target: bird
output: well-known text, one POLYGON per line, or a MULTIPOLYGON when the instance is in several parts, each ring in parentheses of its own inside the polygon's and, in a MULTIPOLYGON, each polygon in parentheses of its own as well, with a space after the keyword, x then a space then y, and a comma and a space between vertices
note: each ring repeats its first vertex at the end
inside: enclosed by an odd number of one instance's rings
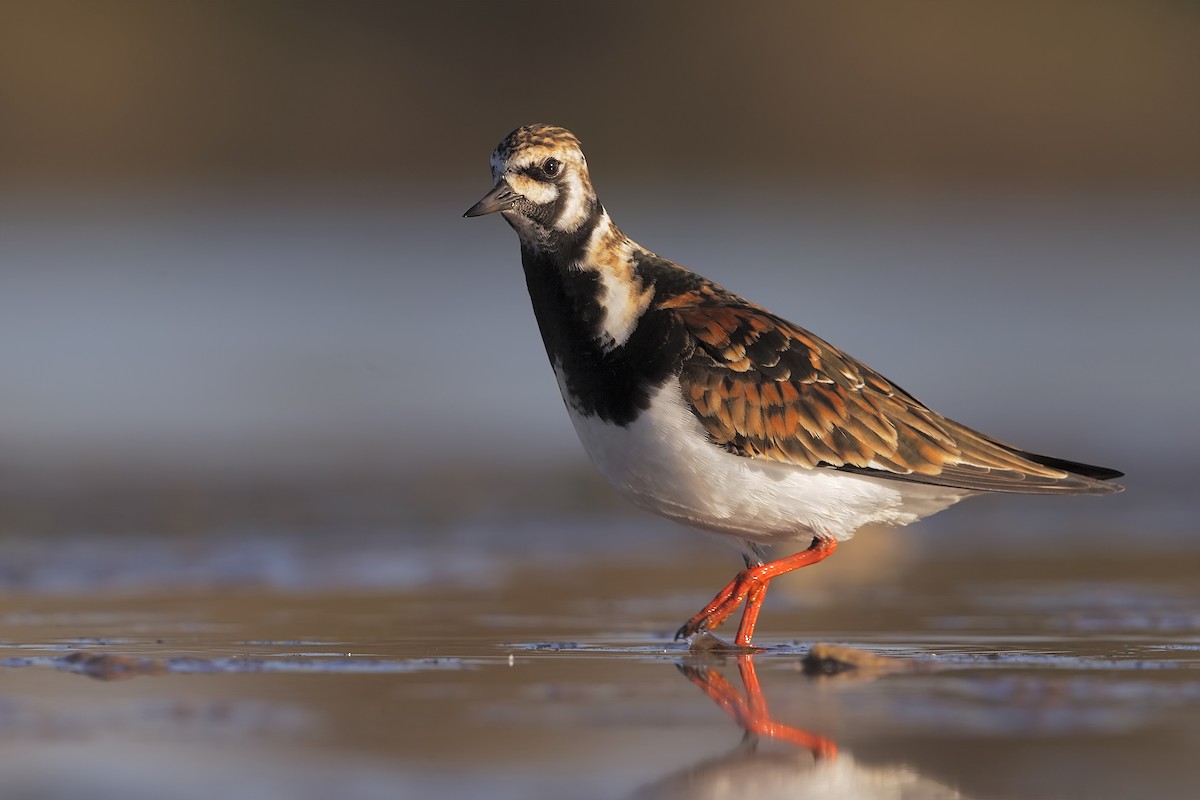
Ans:
POLYGON ((463 217, 499 213, 519 237, 522 266, 538 327, 571 421, 591 461, 617 492, 647 510, 723 537, 740 552, 745 566, 708 604, 678 629, 676 640, 710 634, 744 605, 732 648, 755 650, 753 636, 768 585, 778 576, 823 561, 865 524, 907 525, 974 495, 997 493, 1105 495, 1121 491, 1120 471, 1038 454, 1008 444, 940 415, 887 378, 805 329, 634 242, 619 229, 597 197, 579 139, 564 127, 542 123, 520 126, 502 139, 490 156, 493 187, 463 217), (789 548, 789 554, 769 560, 770 548, 789 548))

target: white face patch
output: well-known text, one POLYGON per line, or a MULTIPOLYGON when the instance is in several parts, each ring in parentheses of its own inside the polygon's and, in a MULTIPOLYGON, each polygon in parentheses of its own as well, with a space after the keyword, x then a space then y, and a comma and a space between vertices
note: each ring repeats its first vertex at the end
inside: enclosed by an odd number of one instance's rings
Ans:
POLYGON ((568 167, 569 171, 563 179, 565 194, 564 206, 554 226, 558 230, 569 233, 576 230, 587 220, 589 213, 587 198, 587 192, 580 177, 578 170, 568 167))
POLYGON ((539 205, 551 204, 558 198, 559 190, 554 184, 538 181, 520 172, 513 172, 504 177, 514 192, 539 205))

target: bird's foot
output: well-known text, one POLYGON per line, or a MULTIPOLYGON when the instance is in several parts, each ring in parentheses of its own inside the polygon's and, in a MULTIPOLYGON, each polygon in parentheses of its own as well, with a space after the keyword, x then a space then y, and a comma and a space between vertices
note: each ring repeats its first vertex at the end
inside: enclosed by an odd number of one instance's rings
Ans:
POLYGON ((745 602, 745 608, 735 641, 736 646, 750 648, 753 634, 767 589, 772 579, 795 569, 819 562, 834 552, 837 547, 836 539, 815 537, 807 550, 766 564, 750 566, 739 572, 706 607, 694 616, 677 631, 675 639, 689 638, 699 633, 715 629, 727 619, 739 605, 745 602))
MULTIPOLYGON (((679 628, 675 635, 676 640, 691 638, 697 634, 706 633, 720 626, 749 597, 754 594, 761 603, 761 597, 765 592, 767 582, 755 575, 761 568, 743 570, 738 573, 732 581, 722 589, 708 605, 679 628)), ((741 647, 750 647, 749 636, 743 641, 740 634, 736 644, 741 647)))

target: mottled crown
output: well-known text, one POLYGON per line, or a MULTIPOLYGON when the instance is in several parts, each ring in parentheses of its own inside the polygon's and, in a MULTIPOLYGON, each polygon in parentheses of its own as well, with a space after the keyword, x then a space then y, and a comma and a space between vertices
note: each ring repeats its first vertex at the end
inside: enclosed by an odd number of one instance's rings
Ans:
POLYGON ((507 135, 496 147, 494 155, 506 160, 519 150, 536 148, 559 149, 566 147, 582 148, 577 137, 565 128, 543 123, 536 123, 517 128, 507 135))
POLYGON ((496 147, 492 154, 491 163, 493 172, 497 177, 507 164, 511 166, 514 162, 532 163, 553 155, 561 158, 568 154, 577 156, 569 160, 577 161, 581 166, 586 164, 579 139, 567 129, 558 126, 542 123, 537 123, 517 128, 507 135, 496 147))

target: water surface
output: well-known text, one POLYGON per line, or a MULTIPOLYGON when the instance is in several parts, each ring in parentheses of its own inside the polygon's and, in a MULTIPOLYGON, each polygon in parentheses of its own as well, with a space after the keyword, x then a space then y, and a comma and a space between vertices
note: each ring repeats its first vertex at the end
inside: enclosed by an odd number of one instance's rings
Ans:
POLYGON ((125 541, 120 565, 93 558, 88 574, 69 539, 25 551, 7 579, 0 620, 0 790, 5 796, 178 797, 726 797, 752 790, 756 796, 841 797, 1187 797, 1200 776, 1200 611, 1200 550, 1117 553, 1057 547, 980 555, 941 531, 865 531, 829 562, 775 582, 760 626, 763 651, 751 657, 693 654, 669 636, 730 575, 738 559, 665 523, 599 518, 560 522, 554 532, 577 546, 521 554, 500 530, 427 540, 424 575, 387 567, 412 553, 406 544, 363 534, 307 540, 298 535, 180 540, 145 551, 125 541), (895 659, 896 669, 813 677, 806 674, 804 657, 815 642, 841 643, 895 659))

